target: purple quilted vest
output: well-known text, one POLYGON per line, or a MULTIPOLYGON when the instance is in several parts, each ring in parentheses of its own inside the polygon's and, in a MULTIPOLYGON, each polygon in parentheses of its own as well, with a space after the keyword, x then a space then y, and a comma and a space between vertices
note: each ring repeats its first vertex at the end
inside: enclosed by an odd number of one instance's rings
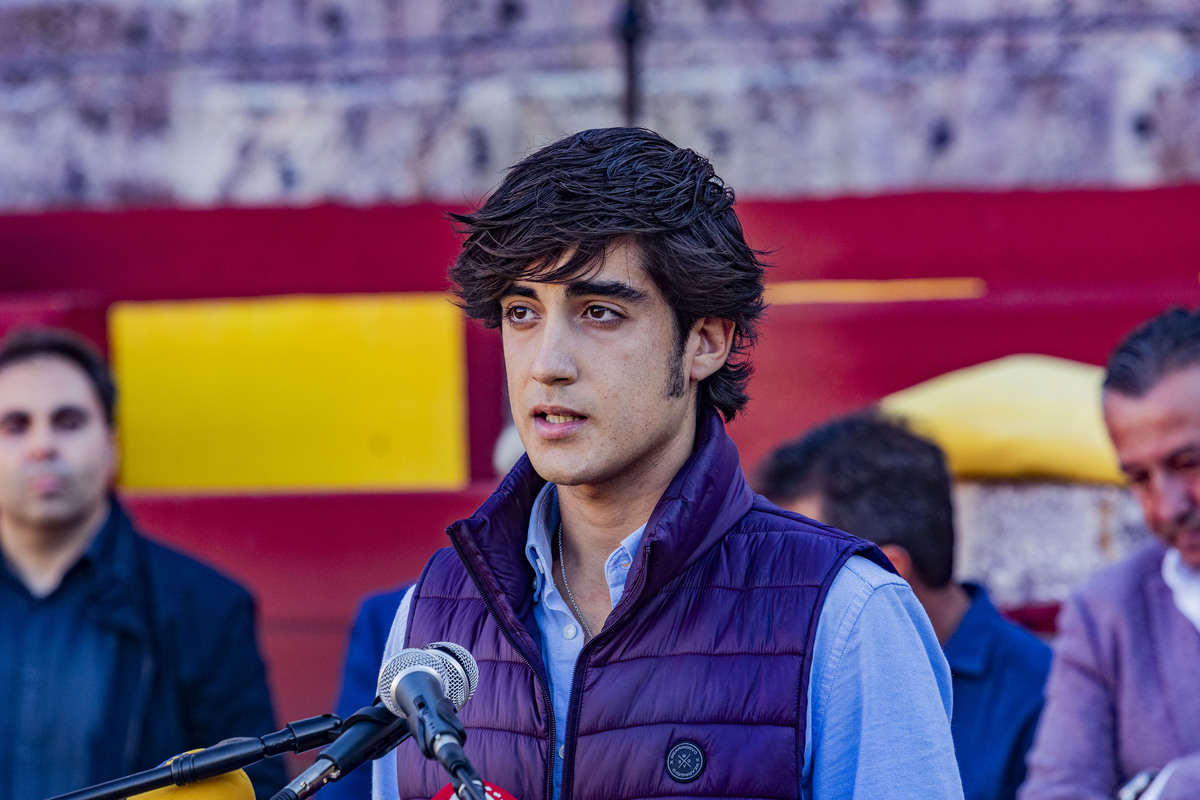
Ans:
MULTIPOLYGON (((800 796, 808 681, 817 617, 831 581, 849 555, 860 553, 890 567, 870 544, 833 529, 812 525, 752 494, 741 472, 735 447, 714 414, 700 434, 697 450, 675 478, 649 520, 622 598, 602 630, 585 646, 576 665, 566 731, 561 800, 616 800, 694 796, 778 799, 800 796)), ((484 778, 524 800, 548 800, 552 795, 554 719, 532 606, 533 573, 523 553, 529 509, 543 482, 524 459, 474 516, 448 529, 455 548, 439 550, 426 567, 410 610, 406 647, 447 639, 468 647, 480 665, 479 689, 460 714, 469 736, 464 749, 484 778)), ((446 776, 412 746, 397 748, 400 798, 430 798, 448 782, 446 776)))

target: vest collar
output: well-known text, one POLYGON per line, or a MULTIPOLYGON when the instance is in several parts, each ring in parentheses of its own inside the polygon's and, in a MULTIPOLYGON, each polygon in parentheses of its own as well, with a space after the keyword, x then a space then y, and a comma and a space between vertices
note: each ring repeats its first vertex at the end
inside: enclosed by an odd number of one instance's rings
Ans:
POLYGON ((752 507, 754 495, 743 475, 736 446, 726 433, 718 412, 710 411, 697 430, 697 445, 692 455, 676 475, 653 511, 647 524, 639 558, 631 569, 631 574, 644 572, 644 593, 653 594, 691 566, 724 536, 752 507))
MULTIPOLYGON (((626 591, 614 612, 618 616, 639 604, 640 598, 650 596, 679 575, 711 548, 752 506, 754 494, 744 479, 735 443, 726 434, 718 412, 710 411, 698 427, 696 446, 651 513, 637 556, 630 570, 626 591)), ((499 606, 496 612, 517 628, 520 611, 529 606, 534 576, 524 552, 528 520, 535 498, 545 482, 533 469, 527 457, 523 456, 497 489, 471 518, 456 523, 447 530, 483 589, 495 598, 506 597, 508 609, 499 606)))

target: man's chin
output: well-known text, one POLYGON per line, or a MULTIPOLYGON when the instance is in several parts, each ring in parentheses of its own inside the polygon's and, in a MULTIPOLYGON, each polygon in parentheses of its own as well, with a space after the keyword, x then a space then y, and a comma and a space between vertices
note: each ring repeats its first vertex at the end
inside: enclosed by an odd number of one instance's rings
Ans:
POLYGON ((1182 563, 1194 571, 1200 571, 1200 530, 1190 530, 1177 533, 1173 540, 1172 545, 1179 551, 1182 563))
POLYGON ((527 452, 534 471, 546 481, 561 486, 577 486, 588 482, 588 475, 576 459, 563 459, 560 453, 548 458, 545 453, 527 452))
POLYGON ((1200 552, 1192 550, 1186 550, 1180 549, 1181 562, 1192 571, 1200 574, 1200 552))
POLYGON ((41 531, 48 535, 58 535, 72 532, 88 518, 89 514, 87 510, 81 510, 73 504, 59 503, 41 503, 25 515, 24 523, 31 528, 41 531))
POLYGON ((553 467, 549 467, 544 469, 539 467, 537 463, 532 461, 535 472, 545 480, 558 486, 575 486, 587 483, 586 479, 575 471, 553 467))

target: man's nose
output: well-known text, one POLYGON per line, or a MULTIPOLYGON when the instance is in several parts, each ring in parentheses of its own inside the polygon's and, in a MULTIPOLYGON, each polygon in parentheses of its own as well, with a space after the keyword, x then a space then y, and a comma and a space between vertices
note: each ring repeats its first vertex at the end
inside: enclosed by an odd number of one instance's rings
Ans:
POLYGON ((34 460, 43 460, 54 457, 58 450, 58 441, 54 431, 50 425, 40 424, 33 424, 28 431, 25 439, 27 456, 34 460))
POLYGON ((1160 477, 1155 495, 1153 512, 1160 525, 1174 525, 1183 522, 1195 513, 1197 506, 1196 487, 1188 480, 1181 476, 1168 473, 1160 477))
POLYGON ((573 382, 578 375, 574 353, 575 336, 569 322, 552 317, 546 319, 541 327, 531 368, 531 372, 533 379, 544 384, 567 383, 573 382))

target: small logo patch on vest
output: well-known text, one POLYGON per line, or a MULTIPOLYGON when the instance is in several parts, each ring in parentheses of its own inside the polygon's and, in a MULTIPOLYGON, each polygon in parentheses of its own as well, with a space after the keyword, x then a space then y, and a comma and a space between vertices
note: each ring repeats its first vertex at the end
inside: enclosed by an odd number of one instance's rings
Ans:
POLYGON ((672 747, 667 756, 666 763, 667 769, 672 778, 679 782, 684 783, 690 782, 698 778, 703 771, 706 763, 703 751, 695 742, 685 740, 678 743, 672 747))

